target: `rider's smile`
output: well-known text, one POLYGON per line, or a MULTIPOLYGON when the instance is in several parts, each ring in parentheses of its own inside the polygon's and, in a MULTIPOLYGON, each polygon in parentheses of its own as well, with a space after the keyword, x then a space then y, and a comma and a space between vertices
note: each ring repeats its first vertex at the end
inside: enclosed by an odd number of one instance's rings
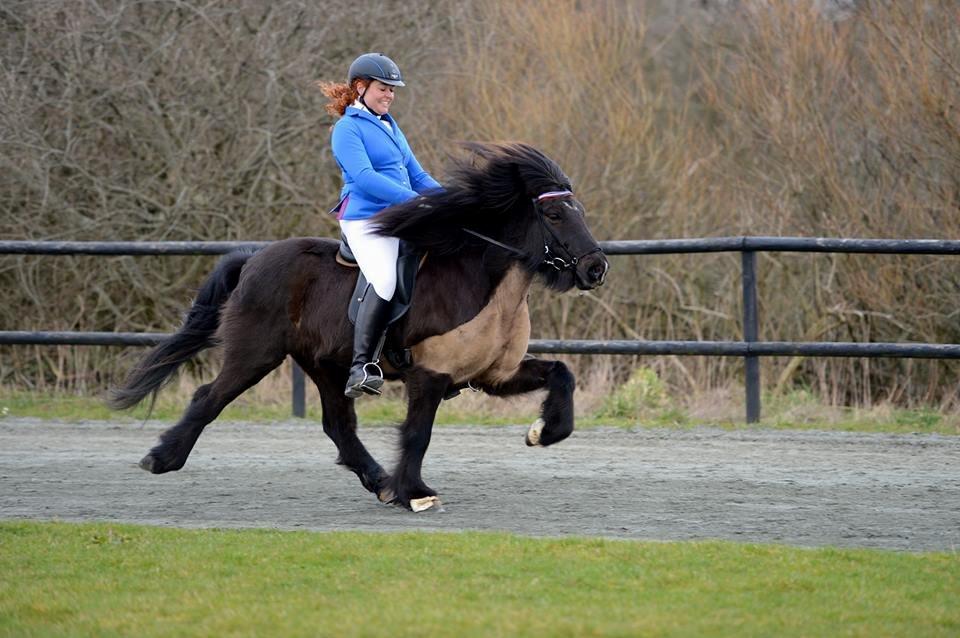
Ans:
POLYGON ((372 80, 362 95, 363 100, 367 107, 373 111, 378 115, 383 115, 387 113, 394 99, 394 87, 383 83, 377 80, 372 80))

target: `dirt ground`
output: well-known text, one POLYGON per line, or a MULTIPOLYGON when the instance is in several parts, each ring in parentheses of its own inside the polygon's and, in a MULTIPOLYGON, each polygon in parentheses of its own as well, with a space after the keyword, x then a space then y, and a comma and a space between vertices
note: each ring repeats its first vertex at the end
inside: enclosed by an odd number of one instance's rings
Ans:
MULTIPOLYGON (((290 422, 266 425, 215 423, 208 428, 183 471, 153 477, 135 465, 167 424, 152 423, 69 422, 8 418, 0 420, 0 519, 112 521, 184 527, 255 527, 321 530, 502 530, 534 536, 576 535, 658 540, 707 539, 907 550, 957 550, 960 546, 960 437, 769 431, 583 429, 553 448, 527 448, 523 442, 525 427, 441 427, 436 429, 425 463, 424 480, 441 494, 445 511, 416 514, 377 502, 351 473, 333 464, 337 451, 316 423, 290 422)), ((394 456, 395 430, 372 426, 360 434, 376 457, 387 467, 394 456)))

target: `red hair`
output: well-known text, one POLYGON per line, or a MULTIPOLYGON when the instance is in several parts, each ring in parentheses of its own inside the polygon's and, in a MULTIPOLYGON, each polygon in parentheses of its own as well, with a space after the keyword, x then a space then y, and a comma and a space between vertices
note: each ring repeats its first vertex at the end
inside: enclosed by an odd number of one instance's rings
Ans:
POLYGON ((329 102, 325 106, 326 111, 334 116, 343 116, 347 107, 359 98, 359 93, 357 89, 357 82, 362 83, 365 87, 370 81, 361 79, 356 81, 353 86, 343 83, 326 82, 320 81, 316 83, 324 95, 329 98, 329 102))

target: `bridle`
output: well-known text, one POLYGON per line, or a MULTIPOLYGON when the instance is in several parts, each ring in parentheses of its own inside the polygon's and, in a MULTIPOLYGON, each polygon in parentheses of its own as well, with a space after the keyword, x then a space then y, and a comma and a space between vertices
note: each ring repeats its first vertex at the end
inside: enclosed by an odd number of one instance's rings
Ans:
MULTIPOLYGON (((566 242, 562 241, 544 220, 544 215, 541 207, 541 203, 549 200, 572 196, 573 192, 569 190, 547 191, 532 199, 533 207, 539 224, 544 250, 543 256, 537 268, 547 264, 560 272, 575 269, 580 260, 596 252, 601 252, 599 245, 578 257, 572 254, 566 242), (560 250, 555 250, 566 254, 561 256, 552 251, 546 239, 548 233, 560 250)), ((484 241, 500 248, 522 259, 526 260, 530 255, 524 251, 508 245, 468 228, 462 228, 463 231, 484 241)))
POLYGON ((566 197, 574 195, 568 190, 546 192, 533 199, 533 203, 541 231, 541 236, 544 246, 544 255, 540 265, 546 264, 560 271, 574 269, 582 258, 601 250, 598 246, 577 257, 573 255, 566 242, 562 241, 544 220, 544 215, 541 208, 541 202, 566 197), (546 240, 547 233, 553 238, 555 245, 559 246, 566 257, 558 256, 552 256, 549 244, 546 240))

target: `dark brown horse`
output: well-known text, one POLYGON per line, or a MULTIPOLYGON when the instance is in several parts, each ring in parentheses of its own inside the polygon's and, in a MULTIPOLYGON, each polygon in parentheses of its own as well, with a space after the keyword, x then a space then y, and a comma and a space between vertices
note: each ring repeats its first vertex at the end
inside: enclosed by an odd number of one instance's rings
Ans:
POLYGON ((159 442, 139 463, 143 469, 158 474, 182 468, 204 427, 230 402, 291 356, 315 383, 321 396, 323 429, 339 448, 339 462, 357 474, 365 488, 385 501, 420 511, 440 502, 421 478, 422 462, 430 440, 436 410, 443 398, 468 385, 498 397, 547 389, 540 416, 527 435, 527 445, 551 445, 572 433, 574 378, 564 363, 525 357, 530 331, 527 295, 534 278, 555 290, 590 289, 603 283, 609 264, 587 227, 582 206, 572 195, 570 182, 556 164, 534 148, 523 144, 467 145, 470 155, 454 162, 445 191, 423 196, 378 214, 380 232, 403 239, 426 253, 409 312, 388 330, 388 342, 409 349, 413 365, 384 368, 388 379, 401 379, 406 385, 409 411, 401 427, 401 457, 392 475, 373 459, 358 438, 353 400, 343 395, 351 355, 352 329, 346 313, 358 272, 337 262, 338 241, 316 238, 295 238, 276 242, 255 253, 235 253, 225 257, 202 286, 181 328, 168 340, 150 351, 111 397, 112 408, 129 408, 160 388, 182 364, 203 349, 219 344, 223 347, 223 368, 213 382, 199 387, 179 422, 161 435, 159 442))

